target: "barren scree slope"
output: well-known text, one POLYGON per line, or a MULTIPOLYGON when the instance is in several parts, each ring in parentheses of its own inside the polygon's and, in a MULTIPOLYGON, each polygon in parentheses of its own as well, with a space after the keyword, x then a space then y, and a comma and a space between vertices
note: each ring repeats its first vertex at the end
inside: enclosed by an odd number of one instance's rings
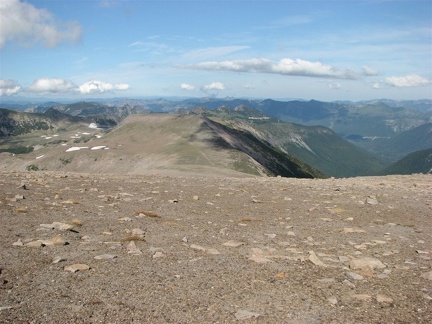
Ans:
POLYGON ((59 172, 2 172, 0 176, 0 318, 3 323, 228 323, 240 321, 258 323, 428 323, 432 322, 431 253, 431 175, 423 175, 314 180, 283 178, 236 178, 154 175, 96 175, 59 172))

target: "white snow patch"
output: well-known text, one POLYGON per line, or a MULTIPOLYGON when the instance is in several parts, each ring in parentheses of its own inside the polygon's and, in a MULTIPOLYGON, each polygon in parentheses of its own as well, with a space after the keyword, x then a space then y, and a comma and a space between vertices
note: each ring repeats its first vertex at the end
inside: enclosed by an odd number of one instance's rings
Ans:
POLYGON ((53 137, 47 136, 46 135, 45 139, 51 139, 53 137))
POLYGON ((90 123, 90 125, 88 127, 92 129, 97 129, 98 127, 96 123, 90 123))
POLYGON ((83 149, 87 149, 90 147, 72 147, 68 148, 65 152, 79 151, 79 150, 83 149))
POLYGON ((39 159, 44 157, 46 155, 39 155, 41 156, 37 156, 36 159, 39 159))
POLYGON ((80 134, 84 135, 91 135, 91 133, 86 132, 84 132, 80 134))
POLYGON ((94 136, 99 139, 100 138, 103 136, 98 134, 94 136))
POLYGON ((94 146, 96 147, 92 147, 91 150, 96 150, 105 149, 109 149, 105 146, 94 146))

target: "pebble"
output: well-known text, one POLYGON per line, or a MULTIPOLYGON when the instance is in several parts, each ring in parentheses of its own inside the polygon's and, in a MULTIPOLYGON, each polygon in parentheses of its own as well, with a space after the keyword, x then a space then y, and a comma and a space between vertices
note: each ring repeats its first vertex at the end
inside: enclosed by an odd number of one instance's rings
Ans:
POLYGON ((52 259, 52 264, 56 264, 63 261, 66 261, 66 259, 60 256, 57 256, 52 259))
POLYGON ((308 260, 314 264, 315 265, 323 267, 327 266, 318 258, 314 251, 309 251, 309 256, 308 260))
POLYGON ((356 280, 363 280, 364 278, 363 276, 354 272, 347 272, 347 274, 351 279, 356 280))
POLYGON ((380 294, 379 293, 376 297, 378 303, 393 303, 393 299, 385 295, 380 294))
POLYGON ((378 199, 377 201, 376 197, 372 196, 370 196, 366 198, 366 204, 373 205, 377 205, 378 203, 378 199))
POLYGON ((111 260, 117 258, 117 255, 111 254, 104 254, 96 256, 95 255, 94 259, 99 260, 111 260))
POLYGON ((223 246, 232 247, 238 247, 246 244, 243 242, 234 241, 230 240, 232 241, 228 241, 222 244, 223 246))
POLYGON ((22 241, 20 240, 22 239, 17 239, 19 240, 15 242, 11 245, 16 246, 23 246, 24 245, 22 241))
POLYGON ((130 241, 127 246, 127 248, 128 254, 137 255, 143 254, 142 253, 142 252, 136 245, 134 241, 130 241))
POLYGON ((330 304, 335 305, 339 302, 338 301, 336 297, 329 297, 331 298, 327 298, 327 300, 330 304))
POLYGON ((161 258, 165 257, 165 254, 164 253, 160 251, 156 251, 153 255, 152 258, 161 258))
POLYGON ((72 264, 74 265, 66 266, 64 269, 64 271, 66 271, 74 273, 78 271, 85 271, 90 269, 90 267, 88 265, 84 264, 72 264))
POLYGON ((353 297, 351 298, 353 298, 364 301, 370 301, 372 300, 372 296, 365 294, 355 294, 351 296, 353 297))
POLYGON ((51 224, 40 224, 40 227, 50 229, 55 229, 62 230, 64 231, 69 230, 73 228, 73 225, 68 224, 59 222, 54 222, 51 224))
POLYGON ((354 259, 350 261, 350 268, 355 270, 356 269, 362 269, 369 268, 373 270, 377 269, 381 269, 386 267, 381 261, 375 258, 363 258, 359 259, 354 259))

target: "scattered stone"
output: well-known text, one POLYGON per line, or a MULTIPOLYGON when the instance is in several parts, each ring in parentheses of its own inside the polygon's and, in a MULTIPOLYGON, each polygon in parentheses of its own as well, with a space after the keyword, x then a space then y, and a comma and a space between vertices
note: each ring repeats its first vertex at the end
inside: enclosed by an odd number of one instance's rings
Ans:
POLYGON ((366 198, 366 204, 373 205, 377 205, 378 203, 378 199, 377 201, 376 197, 372 196, 370 196, 366 198))
POLYGON ((27 243, 27 244, 24 245, 27 247, 43 247, 44 245, 42 240, 35 240, 37 241, 32 241, 27 243))
POLYGON ((324 267, 326 266, 318 257, 315 253, 314 251, 309 251, 309 256, 308 260, 314 264, 315 265, 324 267))
POLYGON ((263 234, 266 236, 270 239, 272 239, 276 238, 276 234, 272 233, 273 234, 263 234))
POLYGON ((160 251, 156 251, 153 255, 152 258, 161 258, 165 257, 165 253, 164 253, 160 251))
POLYGON ((57 256, 52 259, 52 264, 56 264, 63 261, 66 261, 66 259, 60 256, 57 256))
POLYGON ((187 238, 186 236, 182 238, 182 241, 186 243, 188 242, 188 236, 187 238))
POLYGON ((346 279, 342 281, 342 283, 347 286, 353 289, 357 287, 353 284, 353 283, 346 279))
POLYGON ((40 227, 48 229, 55 229, 64 231, 69 230, 71 230, 73 227, 74 226, 69 224, 58 222, 54 222, 51 224, 40 224, 40 227))
POLYGON ((68 245, 69 243, 62 239, 63 238, 59 235, 57 235, 52 238, 52 239, 47 240, 43 240, 42 243, 43 245, 48 246, 57 246, 68 245))
POLYGON ((136 213, 135 211, 135 216, 138 217, 144 217, 157 218, 161 218, 161 216, 160 216, 156 213, 152 211, 137 211, 136 213))
POLYGON ((142 253, 142 252, 136 245, 134 241, 130 241, 127 246, 127 248, 128 254, 137 255, 143 254, 142 253))
POLYGON ((353 272, 347 272, 347 274, 351 279, 356 280, 362 280, 365 278, 361 275, 353 272))
POLYGON ((132 219, 128 217, 122 217, 124 218, 119 218, 118 221, 123 222, 128 222, 132 221, 132 219))
POLYGON ((239 320, 245 320, 253 318, 257 318, 261 315, 258 313, 252 312, 245 310, 238 310, 235 314, 236 319, 239 320))
POLYGON ((74 273, 78 271, 85 271, 90 269, 90 267, 88 265, 84 264, 72 264, 74 265, 66 266, 64 269, 64 271, 66 271, 74 273))
POLYGON ((357 269, 361 270, 366 268, 370 268, 371 270, 380 269, 386 268, 386 266, 379 260, 375 258, 362 258, 360 259, 354 259, 350 261, 350 268, 355 270, 357 269))
POLYGON ((16 246, 23 246, 24 245, 22 241, 20 240, 22 239, 17 239, 19 240, 15 242, 11 245, 16 246))
POLYGON ((232 241, 228 241, 222 244, 223 246, 232 247, 238 247, 246 244, 243 242, 234 241, 230 240, 232 241))
POLYGON ((378 303, 393 303, 393 299, 385 295, 380 294, 379 293, 376 297, 378 303))
POLYGON ((193 200, 197 201, 198 199, 199 201, 199 197, 196 195, 194 195, 193 198, 193 200))
POLYGON ((330 304, 335 305, 339 302, 338 301, 336 297, 329 297, 331 298, 327 298, 327 300, 330 304))
POLYGON ((132 235, 140 236, 144 237, 145 236, 145 232, 141 229, 137 228, 133 229, 132 228, 131 234, 132 232, 132 235))
POLYGON ((111 254, 104 254, 96 256, 95 255, 94 259, 99 260, 111 260, 117 258, 117 255, 111 254))
POLYGON ((372 296, 365 294, 356 294, 352 295, 352 298, 354 298, 358 300, 366 301, 370 301, 372 300, 372 296))

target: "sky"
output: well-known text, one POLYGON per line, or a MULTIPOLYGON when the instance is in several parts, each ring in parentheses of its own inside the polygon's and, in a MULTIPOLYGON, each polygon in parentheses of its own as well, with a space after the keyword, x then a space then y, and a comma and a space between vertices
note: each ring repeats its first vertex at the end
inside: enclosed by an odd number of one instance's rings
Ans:
POLYGON ((355 101, 384 98, 398 100, 432 99, 432 0, 308 0, 296 1, 196 0, 192 1, 142 0, 0 0, 0 100, 23 98, 74 99, 124 97, 224 97, 320 100, 324 101, 345 100, 355 101))

